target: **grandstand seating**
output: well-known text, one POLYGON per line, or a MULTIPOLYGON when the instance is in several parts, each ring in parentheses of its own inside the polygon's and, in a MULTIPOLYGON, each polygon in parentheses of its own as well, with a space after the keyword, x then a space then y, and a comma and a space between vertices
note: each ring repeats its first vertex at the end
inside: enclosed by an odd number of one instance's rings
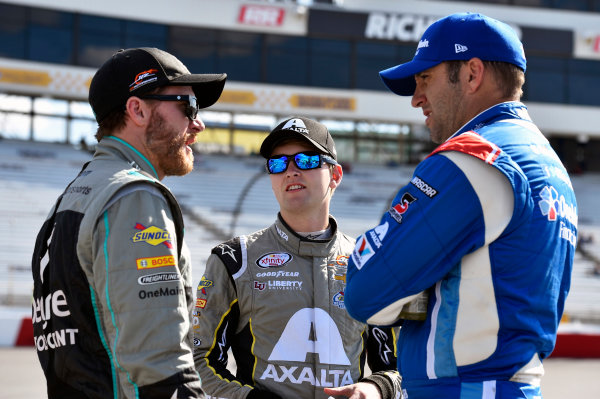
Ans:
MULTIPOLYGON (((0 301, 1 305, 29 305, 32 288, 30 262, 36 235, 56 198, 79 171, 83 163, 91 158, 90 154, 66 145, 5 140, 0 140, 0 301)), ((274 220, 278 208, 270 187, 270 181, 265 172, 263 159, 257 157, 210 155, 197 155, 195 170, 185 177, 166 177, 164 183, 169 186, 182 205, 186 229, 186 241, 192 252, 194 280, 199 280, 212 247, 230 237, 251 232, 267 226, 274 220)), ((389 167, 361 164, 352 166, 352 173, 346 173, 333 198, 331 213, 335 215, 343 232, 355 237, 368 228, 375 226, 399 187, 409 180, 413 168, 405 166, 389 167)), ((593 274, 594 264, 588 254, 600 260, 600 218, 594 206, 600 196, 600 174, 585 174, 572 176, 578 200, 580 219, 580 235, 593 238, 585 244, 587 257, 578 252, 572 278, 572 289, 566 305, 566 313, 573 320, 600 322, 600 277, 593 274)))

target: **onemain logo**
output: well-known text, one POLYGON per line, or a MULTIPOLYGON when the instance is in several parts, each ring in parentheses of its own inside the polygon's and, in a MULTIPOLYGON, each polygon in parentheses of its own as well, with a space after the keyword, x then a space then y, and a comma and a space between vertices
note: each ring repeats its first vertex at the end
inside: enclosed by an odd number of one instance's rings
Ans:
POLYGON ((364 35, 367 38, 386 40, 398 40, 406 42, 418 42, 425 31, 430 24, 438 19, 432 16, 426 16, 406 14, 390 14, 378 12, 369 13, 364 35))

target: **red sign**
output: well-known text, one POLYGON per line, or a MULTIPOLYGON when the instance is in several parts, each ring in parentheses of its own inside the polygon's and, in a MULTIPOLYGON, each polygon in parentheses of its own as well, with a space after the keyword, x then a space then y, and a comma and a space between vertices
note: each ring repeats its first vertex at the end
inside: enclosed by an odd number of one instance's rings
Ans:
POLYGON ((285 9, 276 7, 257 5, 243 5, 240 9, 238 20, 239 23, 244 24, 263 26, 281 26, 285 13, 285 9))

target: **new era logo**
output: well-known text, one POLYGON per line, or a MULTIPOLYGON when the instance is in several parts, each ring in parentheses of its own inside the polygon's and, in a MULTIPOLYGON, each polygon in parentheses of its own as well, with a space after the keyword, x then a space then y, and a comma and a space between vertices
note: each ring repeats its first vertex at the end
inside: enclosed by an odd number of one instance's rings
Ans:
POLYGON ((460 44, 455 44, 455 53, 457 53, 466 52, 468 49, 468 47, 460 44))

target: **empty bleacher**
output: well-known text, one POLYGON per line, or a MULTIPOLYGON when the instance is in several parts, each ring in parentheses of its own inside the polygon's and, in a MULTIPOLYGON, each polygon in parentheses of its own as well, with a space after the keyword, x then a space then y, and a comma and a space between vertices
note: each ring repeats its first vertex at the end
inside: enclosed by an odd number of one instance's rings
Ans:
MULTIPOLYGON (((30 301, 32 285, 30 263, 36 235, 56 198, 79 171, 83 163, 91 158, 90 154, 65 145, 5 140, 0 140, 0 305, 27 305, 30 301)), ((267 226, 274 221, 278 206, 274 198, 262 157, 207 155, 197 155, 195 171, 184 177, 166 177, 164 183, 171 189, 182 205, 186 229, 186 241, 192 252, 194 280, 199 280, 211 248, 222 241, 236 235, 249 233, 267 226)), ((399 187, 409 181, 413 167, 390 167, 354 164, 351 173, 346 173, 332 200, 331 213, 336 217, 343 232, 355 237, 368 228, 375 226, 399 187)), ((566 313, 571 319, 600 322, 600 277, 594 274, 594 255, 600 260, 600 218, 594 206, 600 196, 600 174, 585 174, 571 177, 578 198, 580 237, 586 236, 585 253, 578 252, 572 278, 572 289, 566 305, 566 313)))

